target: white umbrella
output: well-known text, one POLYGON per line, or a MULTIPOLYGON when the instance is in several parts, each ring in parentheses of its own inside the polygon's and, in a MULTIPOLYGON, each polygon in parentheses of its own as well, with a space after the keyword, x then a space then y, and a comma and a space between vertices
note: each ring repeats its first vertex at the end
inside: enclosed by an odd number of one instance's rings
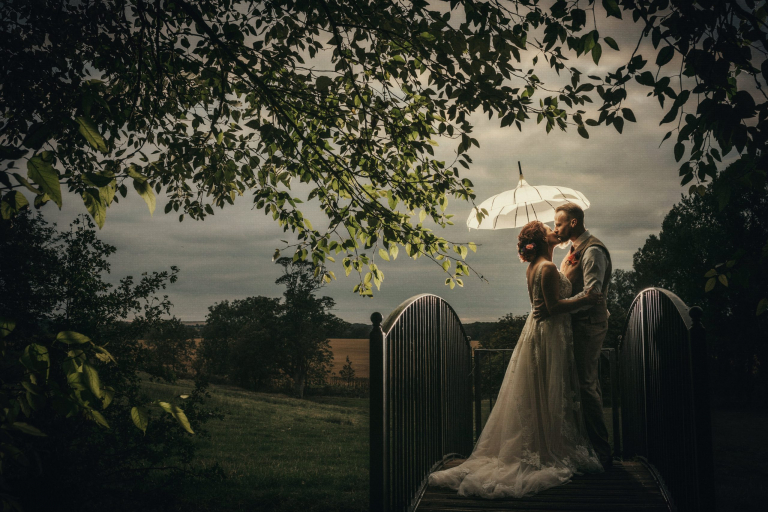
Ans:
POLYGON ((486 200, 470 213, 467 223, 468 228, 483 229, 492 229, 515 228, 521 227, 533 220, 544 222, 554 221, 556 207, 568 203, 574 203, 585 210, 589 208, 590 202, 583 194, 570 188, 554 186, 532 186, 527 183, 523 176, 519 161, 519 182, 516 188, 495 195, 486 200), (477 218, 477 212, 482 209, 487 210, 488 214, 479 224, 477 218))

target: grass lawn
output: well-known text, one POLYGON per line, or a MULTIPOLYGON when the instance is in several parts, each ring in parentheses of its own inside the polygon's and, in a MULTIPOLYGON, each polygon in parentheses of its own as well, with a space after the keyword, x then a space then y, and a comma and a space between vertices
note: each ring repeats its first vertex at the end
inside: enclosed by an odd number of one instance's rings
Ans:
MULTIPOLYGON (((251 392, 229 386, 211 386, 209 404, 222 410, 227 415, 223 421, 212 420, 205 424, 211 438, 199 438, 199 449, 193 468, 202 470, 219 464, 224 477, 207 480, 175 477, 170 482, 162 477, 148 484, 148 488, 161 486, 162 491, 152 490, 153 502, 163 510, 196 511, 304 511, 363 511, 368 509, 368 399, 322 397, 300 400, 281 395, 251 392)), ((154 397, 163 398, 192 389, 192 383, 181 381, 175 385, 147 383, 146 388, 154 397)))

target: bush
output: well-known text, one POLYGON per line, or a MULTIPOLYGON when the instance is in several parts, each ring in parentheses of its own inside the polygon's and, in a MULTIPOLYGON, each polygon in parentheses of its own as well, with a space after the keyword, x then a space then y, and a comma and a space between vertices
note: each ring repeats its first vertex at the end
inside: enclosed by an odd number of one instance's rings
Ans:
POLYGON ((84 216, 73 221, 69 231, 57 232, 40 217, 21 212, 12 222, 0 222, 0 323, 2 327, 1 391, 3 435, 1 469, 3 489, 12 489, 15 496, 3 495, 4 506, 15 501, 28 510, 96 509, 107 501, 108 489, 125 488, 159 467, 176 467, 191 460, 194 450, 190 433, 199 430, 204 417, 199 407, 206 389, 201 381, 186 395, 153 402, 141 389, 140 370, 160 379, 152 363, 152 353, 138 341, 150 330, 160 328, 160 319, 171 307, 166 296, 159 298, 154 294, 176 280, 177 270, 145 274, 137 283, 128 275, 115 288, 101 278, 110 269, 107 259, 116 249, 98 240, 91 220, 84 216))

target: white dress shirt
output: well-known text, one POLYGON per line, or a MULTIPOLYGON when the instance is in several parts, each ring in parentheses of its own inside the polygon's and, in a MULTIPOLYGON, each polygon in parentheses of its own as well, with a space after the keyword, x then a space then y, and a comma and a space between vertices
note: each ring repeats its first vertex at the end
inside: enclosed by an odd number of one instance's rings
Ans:
MULTIPOLYGON (((580 298, 586 296, 586 290, 592 287, 598 292, 602 292, 603 282, 607 265, 607 261, 604 251, 600 248, 593 245, 586 249, 581 257, 581 262, 584 279, 584 290, 572 298, 580 298)), ((579 246, 590 236, 589 230, 585 230, 585 232, 572 242, 575 251, 578 251, 579 246)), ((584 311, 592 307, 592 305, 587 305, 574 310, 572 312, 584 311)))

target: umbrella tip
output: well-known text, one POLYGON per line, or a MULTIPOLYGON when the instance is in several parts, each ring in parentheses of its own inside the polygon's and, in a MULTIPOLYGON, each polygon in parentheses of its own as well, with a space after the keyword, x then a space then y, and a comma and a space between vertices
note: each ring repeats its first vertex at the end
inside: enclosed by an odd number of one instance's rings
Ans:
POLYGON ((518 161, 518 163, 519 173, 522 178, 523 175, 520 161, 518 161))

